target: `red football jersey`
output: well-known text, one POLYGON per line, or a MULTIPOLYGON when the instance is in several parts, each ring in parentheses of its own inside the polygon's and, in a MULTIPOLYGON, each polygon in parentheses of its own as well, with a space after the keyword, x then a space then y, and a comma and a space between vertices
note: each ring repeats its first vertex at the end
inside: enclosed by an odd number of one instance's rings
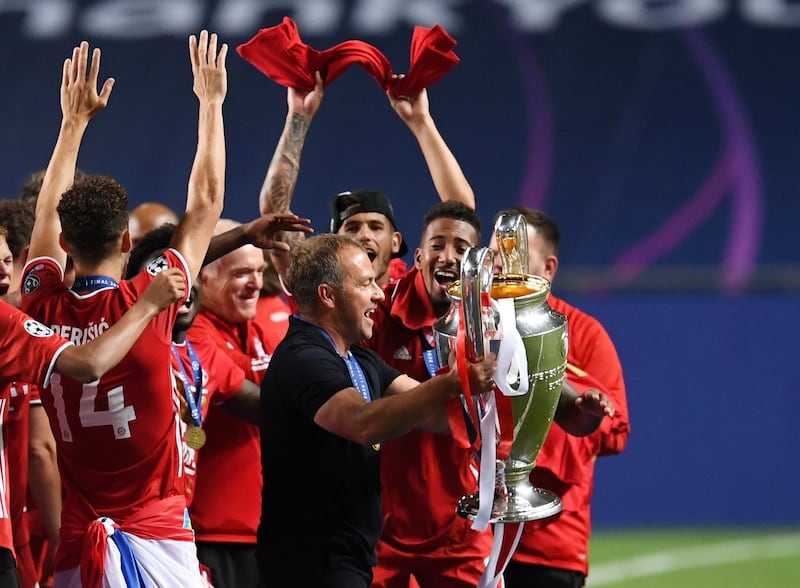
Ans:
MULTIPOLYGON (((139 508, 165 498, 184 495, 184 484, 179 415, 173 399, 170 344, 173 322, 183 300, 179 300, 152 320, 124 359, 97 382, 84 384, 56 374, 41 392, 42 400, 57 442, 59 466, 65 493, 62 512, 61 538, 56 564, 56 570, 75 568, 79 563, 81 543, 87 524, 100 516, 107 516, 122 524, 139 508)), ((23 286, 23 308, 73 342, 82 343, 96 337, 113 324, 131 307, 156 275, 169 267, 179 267, 190 286, 188 267, 179 252, 169 249, 132 279, 101 287, 87 294, 77 294, 62 284, 63 270, 52 258, 40 258, 29 261, 25 268, 23 286)))
POLYGON ((267 349, 274 350, 286 334, 289 326, 289 316, 291 312, 290 306, 282 296, 279 295, 261 296, 258 301, 256 315, 253 321, 259 325, 264 338, 263 343, 267 349))
MULTIPOLYGON (((244 371, 239 367, 209 339, 204 338, 197 340, 189 338, 189 342, 199 361, 201 370, 202 392, 200 398, 197 398, 190 358, 186 344, 175 344, 184 369, 177 365, 173 353, 173 369, 176 376, 176 394, 180 407, 182 440, 188 425, 193 424, 182 381, 183 373, 189 379, 191 390, 202 416, 201 422, 205 423, 210 403, 220 404, 235 394, 241 387, 245 378, 244 371)), ((185 477, 187 507, 193 500, 199 450, 188 447, 184 441, 182 449, 185 477)))
MULTIPOLYGON (((14 417, 27 407, 25 395, 28 385, 16 384, 16 380, 30 380, 45 384, 51 375, 58 355, 69 343, 57 335, 53 331, 7 303, 0 301, 0 434, 2 438, 2 454, 0 458, 0 546, 13 550, 12 528, 10 517, 9 457, 7 447, 12 446, 12 464, 14 469, 21 468, 23 459, 27 470, 27 427, 25 427, 25 447, 24 456, 18 444, 19 433, 11 440, 4 426, 10 417, 9 410, 10 401, 14 406, 14 417)), ((13 476, 13 480, 19 484, 19 477, 13 476)), ((24 506, 24 489, 21 501, 24 506)), ((18 498, 15 494, 15 505, 18 498)))
MULTIPOLYGON (((201 451, 198 463, 197 484, 190 512, 197 540, 240 543, 255 543, 261 508, 260 432, 257 426, 243 422, 220 407, 211 406, 206 420, 207 442, 201 451), (237 488, 237 500, 231 501, 230 488, 237 488)), ((231 325, 204 308, 197 317, 190 331, 192 340, 211 340, 240 367, 251 381, 260 384, 270 361, 272 348, 267 347, 262 329, 253 320, 231 325)))

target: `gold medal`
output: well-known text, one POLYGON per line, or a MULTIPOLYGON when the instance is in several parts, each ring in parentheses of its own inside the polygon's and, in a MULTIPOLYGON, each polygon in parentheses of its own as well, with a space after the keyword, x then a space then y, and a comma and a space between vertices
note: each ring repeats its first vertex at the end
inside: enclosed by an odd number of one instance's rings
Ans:
POLYGON ((195 450, 201 449, 206 441, 206 435, 204 431, 201 427, 194 425, 190 425, 185 432, 184 439, 187 446, 195 450))

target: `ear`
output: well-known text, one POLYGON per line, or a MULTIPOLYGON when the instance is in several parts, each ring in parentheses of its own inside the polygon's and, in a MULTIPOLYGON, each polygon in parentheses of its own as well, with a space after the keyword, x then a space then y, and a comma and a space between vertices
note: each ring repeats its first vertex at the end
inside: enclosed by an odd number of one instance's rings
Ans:
POLYGON ((402 236, 400 232, 394 231, 392 235, 392 242, 391 250, 394 255, 399 252, 402 241, 402 236))
POLYGON ((20 267, 24 267, 27 261, 28 257, 29 249, 29 245, 28 245, 23 248, 23 249, 18 256, 17 261, 19 263, 20 267))
POLYGON ((71 250, 64 237, 63 232, 59 234, 59 243, 61 247, 66 253, 67 255, 71 255, 71 250))
POLYGON ((549 280, 552 284, 558 268, 559 263, 558 258, 554 255, 548 255, 545 260, 545 264, 544 277, 549 280))
POLYGON ((122 241, 121 250, 123 253, 127 253, 131 250, 132 246, 131 242, 130 233, 127 228, 122 235, 122 241))
POLYGON ((335 308, 336 302, 336 292, 330 285, 323 283, 318 286, 317 292, 320 303, 326 308, 335 308))
POLYGON ((421 270, 421 259, 422 253, 420 248, 416 248, 414 254, 414 265, 417 270, 421 270))

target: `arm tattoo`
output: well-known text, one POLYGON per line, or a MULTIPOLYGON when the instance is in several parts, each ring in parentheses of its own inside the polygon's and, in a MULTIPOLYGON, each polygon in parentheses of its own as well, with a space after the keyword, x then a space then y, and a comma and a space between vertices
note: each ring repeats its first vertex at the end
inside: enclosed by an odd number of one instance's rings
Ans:
POLYGON ((269 212, 284 213, 289 212, 291 199, 296 183, 299 170, 302 151, 310 120, 306 115, 295 113, 288 119, 269 167, 260 195, 260 204, 262 213, 269 212))

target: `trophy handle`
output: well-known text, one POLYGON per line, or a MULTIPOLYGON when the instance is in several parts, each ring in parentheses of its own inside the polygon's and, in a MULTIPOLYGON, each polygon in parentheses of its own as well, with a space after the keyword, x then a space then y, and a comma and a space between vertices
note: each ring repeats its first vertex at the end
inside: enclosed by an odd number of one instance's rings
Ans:
POLYGON ((473 362, 484 356, 488 348, 486 317, 491 315, 491 289, 493 276, 494 258, 494 253, 491 249, 484 247, 471 247, 466 250, 462 259, 461 270, 461 296, 465 333, 467 344, 466 354, 468 359, 473 362))
POLYGON ((503 274, 527 274, 529 267, 527 227, 524 215, 503 213, 497 218, 494 228, 495 236, 502 262, 503 274))

